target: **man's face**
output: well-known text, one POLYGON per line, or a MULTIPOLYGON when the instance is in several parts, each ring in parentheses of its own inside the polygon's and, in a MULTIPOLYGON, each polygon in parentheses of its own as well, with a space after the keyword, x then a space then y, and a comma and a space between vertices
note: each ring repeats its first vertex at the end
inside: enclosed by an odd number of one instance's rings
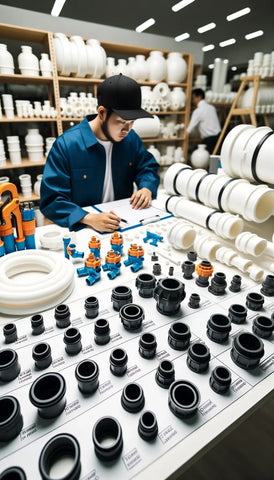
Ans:
POLYGON ((106 112, 101 127, 103 132, 107 139, 115 142, 119 142, 123 140, 127 135, 133 126, 134 121, 127 121, 123 119, 115 113, 111 113, 110 117, 106 121, 106 112))

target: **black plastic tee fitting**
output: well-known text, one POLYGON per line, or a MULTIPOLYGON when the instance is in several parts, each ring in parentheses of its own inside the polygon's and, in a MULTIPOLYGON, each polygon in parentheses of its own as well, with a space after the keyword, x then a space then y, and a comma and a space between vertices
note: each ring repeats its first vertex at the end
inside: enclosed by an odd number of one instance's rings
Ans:
POLYGON ((253 292, 251 292, 247 294, 246 299, 246 304, 247 308, 254 311, 258 311, 262 309, 264 301, 264 299, 263 295, 253 292))
POLYGON ((190 417, 196 414, 200 403, 200 393, 197 387, 193 384, 185 380, 178 380, 173 382, 170 386, 169 390, 168 403, 169 407, 173 414, 182 419, 185 418, 190 417))
POLYGON ((63 304, 59 305, 55 308, 55 314, 54 314, 56 322, 56 326, 59 328, 65 328, 69 326, 71 322, 70 321, 70 310, 68 306, 69 305, 63 304))
POLYGON ((233 340, 233 345, 231 351, 231 357, 235 364, 240 367, 247 370, 257 367, 260 361, 264 354, 264 346, 262 341, 256 336, 251 333, 247 332, 240 332, 233 340))
POLYGON ((190 346, 188 350, 187 361, 187 366, 193 371, 197 373, 200 373, 207 370, 211 356, 208 347, 204 344, 200 342, 196 342, 191 345, 190 346))
POLYGON ((121 319, 121 321, 123 325, 126 330, 134 331, 140 329, 145 316, 143 308, 141 306, 134 304, 130 304, 124 305, 124 306, 120 308, 119 315, 121 319))
POLYGON ((138 424, 138 431, 139 435, 143 440, 148 441, 152 441, 157 437, 158 431, 158 425, 157 420, 155 414, 151 411, 146 411, 140 416, 138 424))
POLYGON ((119 311, 121 307, 132 302, 133 301, 132 292, 130 288, 126 286, 117 286, 112 289, 111 299, 113 306, 114 311, 119 311))
POLYGON ((247 310, 243 305, 239 304, 231 304, 228 311, 228 316, 232 323, 239 324, 241 324, 245 322, 247 315, 247 310))
POLYGON ((40 342, 42 343, 37 344, 33 347, 32 354, 32 358, 34 359, 36 368, 42 370, 40 369, 45 369, 51 365, 52 361, 51 348, 49 344, 45 342, 40 342))
POLYGON ((32 335, 37 335, 42 334, 45 330, 44 322, 43 317, 41 314, 36 314, 31 317, 31 319, 32 335))
POLYGON ((107 344, 110 340, 110 329, 108 320, 104 319, 99 319, 95 322, 94 327, 94 339, 95 343, 99 345, 103 345, 107 344))
POLYGON ((231 375, 229 369, 225 367, 221 366, 217 366, 212 372, 209 381, 210 386, 215 393, 221 394, 225 393, 229 390, 231 383, 231 375))
POLYGON ((176 322, 171 325, 171 326, 168 332, 168 342, 171 348, 175 350, 184 350, 188 347, 190 342, 191 334, 189 326, 182 322, 176 322))
POLYGON ((82 348, 81 339, 81 335, 80 330, 74 327, 70 327, 72 328, 67 329, 64 334, 63 340, 66 346, 65 347, 66 352, 70 355, 74 355, 79 353, 80 352, 82 348))
POLYGON ((230 320, 226 315, 216 313, 211 315, 207 323, 207 336, 213 341, 218 343, 222 343, 226 342, 229 336, 229 332, 231 331, 231 322, 230 320))
POLYGON ((216 296, 220 296, 226 294, 225 290, 227 285, 226 279, 226 275, 222 272, 216 272, 211 280, 211 282, 208 288, 209 292, 216 296))
POLYGON ((80 391, 84 394, 90 395, 96 391, 99 385, 99 369, 98 365, 94 360, 86 359, 77 364, 75 371, 75 376, 78 383, 78 387, 80 391))
POLYGON ((97 298, 93 296, 91 296, 87 298, 86 297, 84 306, 85 308, 85 313, 86 317, 90 319, 94 318, 98 315, 99 311, 99 302, 97 298))
POLYGON ((23 426, 23 418, 21 412, 19 401, 14 397, 10 395, 0 397, 0 413, 1 411, 0 420, 0 442, 7 442, 18 436, 23 426))
POLYGON ((3 326, 3 332, 5 339, 5 343, 8 344, 12 343, 16 341, 18 337, 17 334, 17 328, 15 324, 13 323, 9 323, 3 326))
POLYGON ((179 280, 175 278, 166 277, 158 281, 154 291, 153 295, 157 302, 156 306, 158 311, 162 314, 167 315, 174 315, 179 312, 180 308, 180 304, 185 297, 185 288, 183 283, 179 280))
POLYGON ((159 365, 156 372, 155 377, 155 379, 158 385, 163 388, 168 389, 171 384, 175 379, 175 373, 174 366, 172 362, 168 360, 162 360, 159 365))
POLYGON ((142 273, 138 275, 136 279, 135 284, 140 296, 144 298, 149 298, 153 297, 153 292, 156 285, 156 279, 154 275, 146 273, 142 273))
POLYGON ((266 296, 274 296, 274 275, 269 275, 271 274, 267 275, 265 279, 262 283, 261 293, 266 296))
POLYGON ((154 358, 156 353, 157 345, 156 339, 154 335, 154 334, 147 332, 140 337, 139 344, 139 353, 143 358, 147 359, 154 358))
POLYGON ((270 338, 274 329, 274 320, 269 318, 265 316, 257 316, 254 320, 253 322, 252 329, 255 335, 256 335, 262 338, 270 338))
POLYGON ((181 268, 182 268, 183 276, 184 279, 191 279, 193 278, 193 274, 195 270, 195 265, 192 261, 188 260, 187 260, 183 262, 181 268))

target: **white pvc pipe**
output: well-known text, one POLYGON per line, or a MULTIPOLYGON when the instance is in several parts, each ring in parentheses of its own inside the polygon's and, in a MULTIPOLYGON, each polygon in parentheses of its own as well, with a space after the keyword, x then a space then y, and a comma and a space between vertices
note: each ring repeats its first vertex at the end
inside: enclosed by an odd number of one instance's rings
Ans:
POLYGON ((272 242, 267 241, 267 245, 265 250, 264 253, 265 254, 273 258, 274 258, 274 243, 272 242))
POLYGON ((255 282, 262 280, 262 279, 264 275, 264 270, 260 267, 254 264, 249 267, 248 266, 247 272, 249 276, 252 280, 257 281, 255 282))
POLYGON ((248 268, 252 265, 253 262, 252 261, 237 255, 231 259, 231 266, 233 266, 238 269, 244 273, 246 272, 248 268))
POLYGON ((223 264, 227 265, 228 266, 232 266, 233 258, 237 256, 237 252, 236 252, 233 250, 226 247, 220 247, 216 252, 216 260, 223 264))
POLYGON ((215 260, 216 258, 216 251, 220 248, 221 244, 217 241, 206 234, 198 236, 196 236, 194 243, 194 249, 197 253, 200 258, 203 259, 207 260, 211 262, 215 260))
POLYGON ((257 257, 263 254, 265 250, 267 245, 267 241, 257 235, 250 232, 242 232, 236 237, 235 241, 235 245, 238 250, 244 253, 252 255, 257 257))
POLYGON ((196 236, 196 232, 194 228, 182 221, 178 221, 178 222, 174 224, 171 228, 168 233, 168 240, 173 247, 177 249, 181 249, 185 250, 190 248, 193 244, 196 236))

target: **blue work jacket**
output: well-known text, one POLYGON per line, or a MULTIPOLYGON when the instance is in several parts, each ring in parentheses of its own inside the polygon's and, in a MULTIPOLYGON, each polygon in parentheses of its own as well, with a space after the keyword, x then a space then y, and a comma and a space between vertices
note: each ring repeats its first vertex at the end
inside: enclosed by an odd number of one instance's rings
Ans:
MULTIPOLYGON (((96 115, 88 115, 81 123, 65 132, 55 140, 47 159, 42 178, 40 209, 45 216, 56 223, 71 230, 78 230, 85 226, 78 222, 89 212, 83 208, 102 202, 102 198, 106 164, 106 156, 104 147, 99 143, 88 123, 96 115)), ((139 136, 132 129, 122 141, 113 144, 111 165, 115 200, 130 197, 133 192, 133 181, 137 184, 138 189, 145 187, 151 190, 153 198, 155 199, 159 182, 159 177, 157 173, 159 166, 152 154, 145 149, 139 136)))

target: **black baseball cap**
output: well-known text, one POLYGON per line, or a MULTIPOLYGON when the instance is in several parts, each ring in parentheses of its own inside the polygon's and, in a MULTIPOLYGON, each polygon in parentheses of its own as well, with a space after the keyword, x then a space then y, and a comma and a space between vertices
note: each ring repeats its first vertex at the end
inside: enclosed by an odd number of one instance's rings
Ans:
POLYGON ((134 120, 147 117, 152 118, 152 115, 141 108, 141 89, 136 81, 120 73, 120 74, 112 76, 103 81, 98 87, 97 92, 98 106, 103 106, 111 110, 125 120, 134 120))

